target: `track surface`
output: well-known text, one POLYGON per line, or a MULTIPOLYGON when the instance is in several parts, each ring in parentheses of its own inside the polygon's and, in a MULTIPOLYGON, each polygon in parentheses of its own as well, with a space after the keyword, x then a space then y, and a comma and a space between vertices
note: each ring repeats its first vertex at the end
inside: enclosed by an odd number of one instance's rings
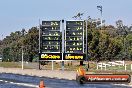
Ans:
POLYGON ((127 87, 129 86, 128 85, 120 84, 116 85, 118 84, 88 84, 80 85, 76 83, 77 82, 73 80, 73 81, 61 79, 53 78, 41 77, 33 76, 23 75, 7 74, 3 73, 1 74, 0 75, 0 88, 38 88, 39 86, 39 84, 40 80, 44 80, 44 85, 45 83, 46 88, 132 88, 132 86, 127 87))

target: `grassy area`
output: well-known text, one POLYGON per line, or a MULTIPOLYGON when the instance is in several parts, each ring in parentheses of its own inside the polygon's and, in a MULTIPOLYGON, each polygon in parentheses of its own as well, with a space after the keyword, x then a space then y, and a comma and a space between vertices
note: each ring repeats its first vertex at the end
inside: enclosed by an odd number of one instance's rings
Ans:
MULTIPOLYGON (((106 71, 103 67, 103 70, 99 69, 98 71, 96 67, 97 64, 93 62, 91 62, 89 64, 90 68, 89 68, 87 72, 86 70, 86 73, 95 74, 131 74, 132 76, 132 71, 130 69, 130 65, 127 66, 127 69, 126 72, 124 66, 114 66, 116 67, 112 66, 114 67, 108 67, 108 68, 106 71)), ((66 63, 65 64, 65 70, 72 71, 76 71, 78 69, 79 65, 77 62, 76 64, 73 62, 72 66, 70 62, 69 65, 66 63)), ((60 70, 61 68, 61 63, 54 63, 54 70, 60 70)), ((52 69, 51 65, 52 67, 52 63, 50 62, 49 64, 44 67, 47 69, 52 69)), ((87 67, 87 62, 86 64, 85 62, 86 66, 84 66, 84 68, 87 67)))
MULTIPOLYGON (((99 69, 97 71, 97 64, 94 62, 89 62, 90 69, 89 67, 88 72, 88 73, 91 72, 91 73, 100 74, 104 73, 117 74, 132 74, 130 63, 128 66, 127 64, 127 69, 125 72, 125 67, 123 66, 115 66, 107 67, 107 69, 106 71, 104 67, 103 70, 99 69)), ((65 70, 70 71, 76 71, 79 66, 79 62, 75 61, 71 62, 65 62, 65 67, 64 65, 65 70)), ((0 67, 11 68, 21 68, 21 63, 19 62, 0 62, 0 67)), ((61 70, 61 62, 54 62, 54 70, 61 70)), ((41 69, 46 69, 51 70, 52 68, 52 63, 50 62, 49 61, 48 65, 40 66, 43 68, 41 69)), ((24 64, 24 69, 31 69, 31 67, 34 67, 36 69, 34 66, 38 67, 37 66, 36 64, 34 65, 33 66, 31 62, 30 64, 24 64)), ((85 62, 85 64, 84 68, 87 68, 87 62, 85 62)))
MULTIPOLYGON (((21 63, 17 62, 0 62, 0 67, 9 68, 22 68, 21 63)), ((24 66, 24 68, 28 68, 30 67, 24 66)))
POLYGON ((11 68, 20 68, 20 65, 18 63, 12 62, 0 62, 0 67, 11 68))
MULTIPOLYGON (((64 65, 65 70, 71 71, 75 71, 79 66, 74 64, 73 66, 71 63, 72 62, 68 63, 65 63, 65 67, 64 65)), ((54 70, 61 70, 61 63, 59 62, 54 62, 54 70)), ((47 66, 46 64, 44 67, 44 69, 52 69, 52 63, 50 61, 47 66)), ((73 61, 73 63, 74 63, 74 62, 73 61)))
MULTIPOLYGON (((112 67, 107 67, 108 70, 125 70, 125 66, 110 66, 112 67)), ((126 70, 131 70, 131 65, 127 65, 126 68, 126 70)))
POLYGON ((131 74, 132 75, 131 67, 132 61, 126 61, 125 64, 127 64, 126 69, 125 71, 125 66, 107 66, 106 71, 104 67, 103 67, 102 71, 100 67, 97 71, 97 64, 94 62, 90 62, 90 65, 89 72, 92 72, 96 74, 108 74, 106 73, 115 74, 131 74))

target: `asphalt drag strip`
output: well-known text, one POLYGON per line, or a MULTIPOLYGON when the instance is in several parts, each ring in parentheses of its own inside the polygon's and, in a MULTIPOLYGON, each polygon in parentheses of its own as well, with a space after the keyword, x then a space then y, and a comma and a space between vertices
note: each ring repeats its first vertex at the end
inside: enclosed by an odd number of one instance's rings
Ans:
POLYGON ((32 84, 19 81, 20 80, 15 80, 4 78, 1 79, 0 77, 0 88, 4 88, 5 88, 6 85, 6 88, 9 87, 10 88, 18 88, 16 87, 21 88, 38 88, 40 86, 32 84), (3 86, 4 87, 2 87, 2 86, 3 86), (12 87, 13 86, 15 87, 12 87))
POLYGON ((46 87, 44 88, 132 88, 132 86, 124 84, 87 84, 81 85, 77 84, 75 80, 71 80, 61 79, 54 78, 40 77, 35 76, 23 75, 13 74, 1 73, 0 76, 0 88, 38 88, 39 86, 40 80, 43 80, 46 87))

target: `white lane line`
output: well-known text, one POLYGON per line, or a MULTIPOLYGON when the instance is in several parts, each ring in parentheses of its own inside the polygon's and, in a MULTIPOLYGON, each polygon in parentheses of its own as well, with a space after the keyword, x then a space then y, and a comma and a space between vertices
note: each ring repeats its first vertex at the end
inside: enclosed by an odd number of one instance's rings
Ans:
POLYGON ((3 81, 7 83, 9 81, 3 81))
POLYGON ((2 82, 4 80, 0 80, 2 82))
POLYGON ((16 83, 12 82, 14 83, 9 82, 9 83, 19 85, 23 86, 34 87, 38 88, 39 86, 38 85, 34 85, 25 83, 16 83))
POLYGON ((132 87, 131 83, 130 85, 128 84, 129 85, 125 84, 113 84, 116 85, 120 85, 128 87, 132 87))
POLYGON ((14 82, 9 82, 12 83, 14 82))
POLYGON ((8 81, 2 80, 0 80, 2 82, 6 82, 7 84, 7 82, 11 84, 21 85, 22 86, 33 87, 38 88, 40 86, 31 84, 25 83, 21 83, 8 81))

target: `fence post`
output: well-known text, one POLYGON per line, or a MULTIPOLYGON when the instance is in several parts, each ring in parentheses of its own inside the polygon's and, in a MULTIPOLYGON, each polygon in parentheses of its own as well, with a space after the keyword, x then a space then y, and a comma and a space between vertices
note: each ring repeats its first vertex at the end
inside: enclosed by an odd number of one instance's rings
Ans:
POLYGON ((98 66, 98 62, 97 65, 97 71, 99 69, 98 66))
POLYGON ((123 67, 125 64, 124 59, 123 61, 123 67))
POLYGON ((127 64, 125 64, 125 70, 127 70, 127 64))
POLYGON ((103 68, 103 63, 101 63, 101 71, 103 68))
POLYGON ((105 71, 106 69, 106 63, 105 65, 105 71))
POLYGON ((131 65, 131 72, 132 70, 132 63, 131 65))
POLYGON ((52 70, 54 70, 54 61, 52 61, 52 70))

